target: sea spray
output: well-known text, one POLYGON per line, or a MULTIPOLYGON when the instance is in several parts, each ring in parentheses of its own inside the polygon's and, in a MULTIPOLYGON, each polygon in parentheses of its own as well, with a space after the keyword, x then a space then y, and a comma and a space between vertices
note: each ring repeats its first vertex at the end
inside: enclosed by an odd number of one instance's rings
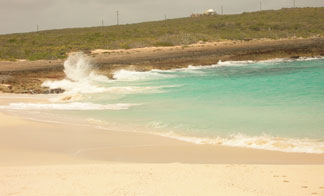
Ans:
POLYGON ((104 87, 100 87, 97 83, 106 83, 110 82, 109 78, 105 76, 95 73, 93 64, 91 63, 91 59, 82 52, 72 53, 64 63, 64 73, 66 74, 66 78, 60 81, 45 81, 42 85, 43 87, 47 87, 51 89, 64 89, 69 96, 74 95, 86 93, 98 93, 106 91, 104 87))
MULTIPOLYGON (((106 101, 120 98, 125 95, 129 94, 144 93, 157 93, 160 87, 140 86, 129 85, 129 84, 124 85, 116 84, 116 80, 111 80, 107 77, 96 73, 90 57, 81 52, 70 54, 68 58, 64 63, 64 72, 66 76, 65 79, 56 81, 48 80, 41 85, 50 89, 65 89, 64 93, 49 100, 53 102, 62 102, 88 101, 92 102, 96 100, 91 99, 91 94, 104 94, 105 99, 106 101)), ((26 105, 21 105, 22 107, 11 106, 11 108, 19 108, 23 109, 28 108, 58 110, 62 109, 61 105, 26 105)), ((84 108, 89 108, 89 110, 100 110, 96 107, 83 107, 83 105, 77 104, 69 105, 65 106, 71 110, 87 110, 84 108)), ((109 105, 100 106, 100 109, 109 109, 114 108, 109 105)), ((128 107, 122 107, 123 109, 127 109, 135 104, 124 104, 128 107)), ((116 108, 120 108, 121 104, 116 102, 116 108)), ((100 95, 95 97, 99 98, 100 100, 100 95)))
MULTIPOLYGON (((121 94, 132 94, 136 93, 157 92, 158 87, 150 87, 148 86, 142 87, 126 84, 127 86, 122 85, 113 86, 118 81, 133 81, 150 78, 155 79, 161 75, 157 73, 143 72, 139 72, 123 70, 117 71, 114 76, 115 80, 111 80, 107 77, 103 75, 97 74, 94 70, 94 66, 91 62, 91 58, 83 53, 79 52, 77 53, 72 53, 64 63, 64 73, 66 74, 66 78, 62 80, 58 81, 45 81, 42 85, 43 87, 47 87, 51 89, 64 89, 65 91, 64 95, 69 95, 69 97, 80 98, 82 94, 107 93, 112 95, 121 94)), ((67 97, 65 96, 63 99, 67 97)))
POLYGON ((79 53, 74 53, 70 55, 66 61, 64 63, 64 73, 66 74, 66 78, 67 78, 73 81, 79 81, 84 80, 84 79, 89 77, 90 73, 93 72, 93 66, 90 61, 90 58, 86 56, 81 52, 77 52, 79 53))

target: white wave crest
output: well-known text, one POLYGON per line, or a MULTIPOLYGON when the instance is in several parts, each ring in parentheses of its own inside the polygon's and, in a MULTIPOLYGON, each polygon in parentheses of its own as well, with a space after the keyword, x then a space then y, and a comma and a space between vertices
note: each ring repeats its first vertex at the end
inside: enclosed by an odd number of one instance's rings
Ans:
POLYGON ((64 89, 66 92, 66 94, 87 93, 99 93, 105 91, 105 87, 99 87, 96 83, 106 83, 110 82, 109 78, 105 76, 97 74, 93 71, 93 66, 90 61, 90 58, 86 56, 82 53, 72 53, 64 63, 64 71, 66 75, 66 79, 59 81, 45 81, 42 85, 43 87, 47 87, 51 89, 64 89))
POLYGON ((324 142, 319 140, 313 139, 302 139, 290 138, 274 137, 265 135, 261 136, 248 136, 241 134, 236 134, 229 137, 218 137, 214 138, 185 136, 177 134, 173 132, 169 132, 165 133, 158 133, 158 135, 179 140, 197 144, 204 144, 221 145, 235 147, 240 147, 256 149, 265 150, 285 152, 305 153, 320 154, 324 154, 324 142))
MULTIPOLYGON (((91 78, 92 79, 96 79, 96 75, 93 71, 93 66, 90 61, 90 58, 80 52, 76 53, 74 53, 70 55, 66 61, 64 63, 64 73, 66 74, 66 78, 67 78, 73 81, 80 81, 91 78)), ((101 75, 99 80, 103 80, 101 75)))
POLYGON ((217 64, 209 65, 204 65, 196 66, 190 65, 187 67, 183 68, 179 68, 167 70, 153 69, 150 71, 142 71, 144 72, 139 71, 123 70, 123 69, 115 72, 113 78, 117 80, 118 81, 128 81, 147 80, 151 80, 165 78, 175 77, 177 76, 170 74, 173 73, 180 72, 201 73, 203 73, 199 71, 201 70, 213 68, 231 66, 244 66, 255 63, 273 63, 280 62, 301 61, 316 60, 320 59, 324 59, 324 57, 313 57, 305 58, 301 57, 298 59, 294 59, 284 58, 268 60, 260 61, 254 61, 250 60, 244 61, 222 61, 220 60, 217 64))
POLYGON ((0 106, 0 109, 21 110, 74 110, 78 111, 91 110, 125 110, 129 108, 130 107, 135 106, 135 104, 126 104, 122 103, 116 104, 109 104, 105 105, 99 104, 89 103, 74 102, 70 103, 62 104, 50 103, 46 104, 42 103, 12 103, 8 105, 2 106, 0 106))
POLYGON ((45 81, 42 85, 43 87, 47 87, 51 89, 63 89, 66 91, 65 94, 75 94, 79 93, 83 94, 90 93, 98 93, 105 92, 106 88, 102 87, 100 87, 94 83, 90 80, 84 80, 76 82, 70 80, 64 79, 63 80, 57 81, 45 81))
POLYGON ((299 57, 298 59, 288 58, 278 58, 267 60, 255 61, 251 60, 243 61, 222 61, 220 60, 216 65, 212 65, 215 67, 220 66, 242 66, 254 63, 275 63, 286 62, 303 61, 319 60, 324 59, 324 57, 318 56, 320 57, 299 57))
MULTIPOLYGON (((52 101, 67 101, 65 100, 73 101, 77 98, 76 100, 80 100, 82 94, 90 94, 103 93, 105 92, 113 94, 126 94, 152 92, 159 92, 154 90, 158 89, 158 87, 147 87, 125 86, 108 86, 111 84, 115 83, 115 80, 111 80, 107 77, 96 73, 93 70, 93 66, 91 63, 90 57, 88 57, 82 53, 72 53, 64 63, 64 71, 66 75, 65 79, 58 81, 45 81, 42 85, 43 87, 47 87, 50 89, 64 89, 65 93, 61 96, 57 98, 52 99, 52 101)), ((151 78, 155 78, 161 75, 160 73, 143 72, 121 70, 115 73, 115 79, 122 81, 131 81, 151 78)))
POLYGON ((167 70, 163 70, 155 69, 149 72, 162 73, 182 72, 201 73, 199 70, 209 69, 211 68, 226 67, 245 66, 250 64, 259 63, 267 63, 271 64, 274 63, 287 62, 300 61, 304 61, 319 60, 324 59, 324 57, 301 57, 297 59, 287 58, 280 58, 268 60, 256 61, 251 60, 241 61, 224 61, 220 60, 217 64, 207 65, 198 65, 196 66, 190 65, 187 67, 183 68, 179 68, 167 70))
POLYGON ((217 64, 216 68, 217 67, 222 66, 242 66, 246 65, 257 62, 255 61, 250 60, 244 61, 222 61, 220 60, 217 64))
POLYGON ((65 73, 67 78, 72 80, 75 81, 80 81, 89 76, 92 70, 92 64, 90 63, 90 59, 81 53, 74 53, 73 55, 72 53, 64 63, 64 73, 65 73))
POLYGON ((302 61, 306 61, 319 60, 323 60, 324 58, 324 57, 319 56, 317 57, 299 57, 298 59, 288 58, 277 58, 268 60, 254 61, 249 61, 252 63, 270 63, 268 64, 276 63, 287 62, 302 61))
POLYGON ((171 77, 170 75, 162 74, 155 71, 154 70, 150 71, 141 72, 137 71, 123 70, 124 69, 117 71, 114 74, 113 78, 119 81, 130 81, 145 80, 149 80, 162 78, 171 77))
POLYGON ((157 90, 161 88, 162 87, 151 87, 149 86, 145 87, 127 86, 121 86, 119 87, 115 86, 117 87, 112 87, 106 88, 106 90, 104 91, 114 94, 129 94, 144 93, 148 92, 152 93, 152 92, 156 93, 161 91, 157 90))

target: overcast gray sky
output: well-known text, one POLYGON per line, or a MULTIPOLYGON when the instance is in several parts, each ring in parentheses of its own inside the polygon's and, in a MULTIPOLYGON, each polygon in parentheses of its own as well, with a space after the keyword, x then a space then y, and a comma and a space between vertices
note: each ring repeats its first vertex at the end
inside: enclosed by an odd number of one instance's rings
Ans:
MULTIPOLYGON (((260 0, 0 0, 0 34, 35 31, 38 23, 40 30, 76 27, 82 27, 97 26, 101 25, 102 18, 105 25, 112 25, 116 24, 116 11, 119 10, 120 14, 120 23, 122 24, 164 19, 164 14, 169 18, 187 17, 192 13, 199 13, 209 9, 213 9, 220 13, 221 5, 223 5, 225 14, 231 14, 259 10, 260 0)), ((263 9, 279 9, 283 7, 293 7, 293 0, 262 0, 263 9)), ((324 7, 324 0, 296 0, 296 7, 324 7)))

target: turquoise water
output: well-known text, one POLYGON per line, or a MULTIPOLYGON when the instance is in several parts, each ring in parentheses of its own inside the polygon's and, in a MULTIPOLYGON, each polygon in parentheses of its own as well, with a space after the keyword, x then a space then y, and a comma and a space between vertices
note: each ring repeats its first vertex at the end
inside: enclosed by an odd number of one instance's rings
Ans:
POLYGON ((160 70, 154 70, 147 72, 140 72, 121 70, 114 74, 115 81, 91 72, 91 63, 81 54, 69 57, 65 64, 67 79, 60 81, 50 81, 43 84, 51 88, 63 88, 67 91, 62 97, 72 97, 72 101, 64 102, 57 100, 52 104, 15 104, 12 109, 38 109, 53 110, 57 114, 70 114, 81 117, 87 121, 108 129, 149 132, 197 143, 207 143, 295 152, 324 153, 324 59, 307 59, 295 61, 287 60, 278 60, 259 62, 220 62, 216 65, 195 67, 189 66, 188 68, 164 71, 160 70))
POLYGON ((135 87, 150 87, 149 90, 136 93, 124 94, 109 93, 105 92, 89 96, 86 101, 103 104, 122 103, 140 104, 127 110, 113 111, 109 110, 86 112, 90 117, 106 121, 112 121, 132 125, 140 125, 157 130, 166 130, 192 136, 220 136, 224 137, 239 133, 249 136, 255 136, 268 135, 278 137, 324 139, 324 60, 315 60, 284 62, 262 62, 254 63, 240 62, 224 63, 218 66, 195 68, 167 71, 155 71, 140 73, 130 72, 122 73, 118 81, 107 84, 97 84, 102 86, 135 87))

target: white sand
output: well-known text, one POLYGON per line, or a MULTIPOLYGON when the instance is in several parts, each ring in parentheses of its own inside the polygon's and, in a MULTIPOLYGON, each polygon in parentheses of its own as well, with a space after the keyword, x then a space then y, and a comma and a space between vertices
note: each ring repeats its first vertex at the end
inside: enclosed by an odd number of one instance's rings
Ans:
MULTIPOLYGON (((294 196, 319 195, 324 196, 324 155, 315 154, 287 153, 208 145, 197 145, 157 136, 137 133, 117 132, 96 129, 88 126, 39 122, 32 121, 0 113, 0 196, 40 196, 91 195, 95 196, 134 195, 170 195, 189 196, 193 195, 242 196, 294 196)), ((9 100, 3 98, 0 102, 5 103, 9 100)))
POLYGON ((198 165, 182 164, 120 164, 78 165, 71 165, 49 166, 4 168, 0 168, 0 195, 45 196, 71 195, 76 196, 85 195, 102 196, 138 195, 153 196, 159 195, 186 196, 196 195, 227 196, 291 196, 324 195, 324 166, 304 165, 300 166, 286 165, 214 165, 202 164, 198 165))

